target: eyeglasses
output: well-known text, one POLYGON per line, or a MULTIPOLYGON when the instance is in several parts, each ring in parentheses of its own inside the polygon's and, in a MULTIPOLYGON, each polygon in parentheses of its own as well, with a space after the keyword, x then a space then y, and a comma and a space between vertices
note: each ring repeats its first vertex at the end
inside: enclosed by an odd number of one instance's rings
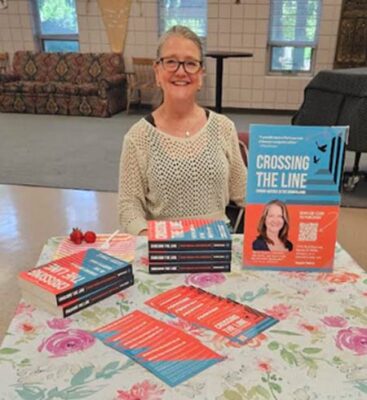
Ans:
POLYGON ((167 58, 163 57, 157 61, 157 63, 161 63, 164 69, 169 72, 177 72, 181 65, 182 65, 186 73, 191 74, 195 74, 201 70, 202 66, 202 61, 194 60, 190 60, 180 61, 174 58, 168 57, 167 58))

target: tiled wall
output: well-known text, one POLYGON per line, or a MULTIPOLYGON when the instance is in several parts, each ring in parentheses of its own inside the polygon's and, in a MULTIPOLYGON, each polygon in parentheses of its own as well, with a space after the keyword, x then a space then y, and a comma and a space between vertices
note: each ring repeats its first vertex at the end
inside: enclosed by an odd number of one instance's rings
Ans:
POLYGON ((16 50, 33 50, 35 47, 33 37, 33 20, 31 16, 31 11, 30 2, 26 0, 15 0, 11 1, 8 1, 8 8, 0 10, 0 51, 6 51, 12 54, 16 50))
MULTIPOLYGON (((208 50, 220 50, 247 51, 253 53, 253 58, 241 59, 228 59, 224 61, 223 100, 223 107, 294 110, 298 108, 303 98, 303 89, 310 80, 310 76, 285 75, 281 76, 270 76, 266 74, 266 50, 270 0, 242 0, 240 4, 235 4, 235 0, 208 0, 208 36, 206 45, 208 50)), ((128 33, 124 52, 127 66, 129 68, 131 56, 143 56, 154 57, 158 35, 158 9, 156 0, 133 0, 128 25, 128 33)), ((12 53, 18 49, 34 49, 31 10, 28 0, 10 0, 8 9, 0 10, 0 51, 8 51, 12 53)), ((77 0, 81 51, 109 51, 109 44, 96 0, 77 0)), ((323 0, 323 4, 319 44, 316 56, 315 71, 332 68, 342 0, 323 0)), ((215 61, 207 57, 205 85, 198 96, 202 105, 213 106, 215 101, 215 61)))

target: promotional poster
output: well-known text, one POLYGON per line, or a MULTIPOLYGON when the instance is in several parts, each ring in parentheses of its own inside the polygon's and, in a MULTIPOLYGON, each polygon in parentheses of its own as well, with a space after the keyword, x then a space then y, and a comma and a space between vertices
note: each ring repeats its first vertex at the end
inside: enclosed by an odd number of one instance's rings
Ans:
POLYGON ((348 131, 348 127, 340 126, 336 127, 263 125, 250 125, 250 134, 247 197, 245 220, 243 259, 244 269, 257 269, 311 271, 332 271, 336 238, 345 149, 348 131))

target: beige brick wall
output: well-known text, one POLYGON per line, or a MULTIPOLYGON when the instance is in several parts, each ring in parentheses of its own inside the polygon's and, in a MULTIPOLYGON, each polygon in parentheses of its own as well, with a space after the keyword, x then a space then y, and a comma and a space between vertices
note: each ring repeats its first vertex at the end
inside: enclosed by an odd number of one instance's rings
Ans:
POLYGON ((8 1, 8 8, 0 10, 0 51, 6 51, 11 54, 16 50, 30 50, 34 49, 33 30, 33 20, 31 16, 31 11, 30 2, 26 0, 15 0, 11 1, 8 1))
MULTIPOLYGON (((237 4, 232 0, 208 0, 208 36, 206 45, 208 50, 250 51, 254 54, 253 58, 241 59, 228 59, 224 61, 223 107, 267 109, 285 109, 294 110, 298 108, 303 98, 303 89, 312 77, 305 75, 293 75, 271 76, 266 73, 267 51, 266 47, 267 41, 270 0, 247 0, 237 4)), ((154 57, 158 35, 158 9, 156 0, 133 0, 128 25, 128 32, 124 51, 127 68, 131 65, 131 56, 139 56, 154 57)), ((19 49, 35 49, 33 34, 30 1, 24 0, 11 0, 7 9, 0 11, 0 51, 7 51, 11 53, 19 49)), ((80 47, 82 52, 92 51, 97 52, 110 50, 106 33, 96 0, 77 0, 78 19, 80 36, 80 47)), ((335 50, 338 25, 342 0, 323 0, 323 4, 319 44, 316 55, 315 71, 332 68, 335 50)), ((207 106, 213 106, 215 101, 215 61, 207 57, 205 84, 199 96, 200 102, 207 106)))

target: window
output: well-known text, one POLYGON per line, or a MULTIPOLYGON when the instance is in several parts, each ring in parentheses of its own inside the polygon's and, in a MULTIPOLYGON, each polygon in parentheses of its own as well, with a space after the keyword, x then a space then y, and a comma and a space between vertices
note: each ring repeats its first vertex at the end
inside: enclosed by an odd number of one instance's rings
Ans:
POLYGON ((40 42, 40 46, 43 51, 52 52, 79 52, 79 47, 78 26, 77 22, 76 1, 74 0, 34 0, 38 37, 40 42))
POLYGON ((159 29, 161 34, 170 28, 175 25, 182 25, 186 26, 196 33, 200 38, 205 38, 207 34, 207 1, 201 0, 161 0, 158 2, 159 6, 159 29))
POLYGON ((269 55, 270 63, 269 70, 272 72, 311 72, 314 53, 318 38, 318 32, 321 9, 320 11, 321 0, 271 0, 271 13, 269 35, 269 55))

